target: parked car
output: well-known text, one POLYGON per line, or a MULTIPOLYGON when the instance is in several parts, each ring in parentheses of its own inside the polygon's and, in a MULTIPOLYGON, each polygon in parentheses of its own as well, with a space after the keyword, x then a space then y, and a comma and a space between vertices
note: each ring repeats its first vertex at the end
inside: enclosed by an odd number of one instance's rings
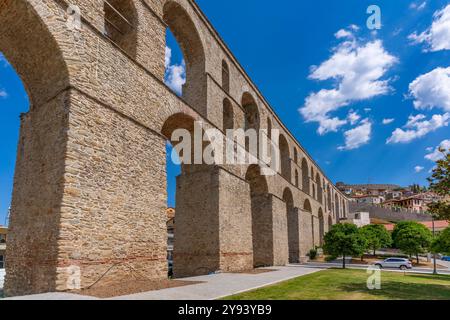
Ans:
POLYGON ((395 268, 403 270, 410 269, 412 269, 412 264, 410 260, 403 258, 388 258, 382 261, 377 261, 374 265, 380 268, 395 268))
POLYGON ((443 261, 450 261, 450 256, 442 256, 441 259, 443 261))

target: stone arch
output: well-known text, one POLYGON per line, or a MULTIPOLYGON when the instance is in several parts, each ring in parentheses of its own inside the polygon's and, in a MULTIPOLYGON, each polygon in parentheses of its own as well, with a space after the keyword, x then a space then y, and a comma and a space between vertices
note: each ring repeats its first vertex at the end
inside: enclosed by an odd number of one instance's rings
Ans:
POLYGON ((247 171, 245 178, 250 186, 251 207, 252 225, 253 260, 254 267, 268 266, 273 264, 273 234, 271 208, 267 182, 265 176, 261 175, 261 168, 257 165, 250 165, 247 171))
POLYGON ((124 51, 133 58, 136 58, 137 38, 137 26, 138 22, 136 9, 132 0, 109 0, 104 2, 104 15, 105 35, 116 44, 124 51))
POLYGON ((249 92, 245 92, 242 97, 241 103, 243 108, 244 108, 245 114, 245 128, 246 130, 251 129, 259 130, 260 126, 260 120, 259 109, 255 99, 253 97, 249 92))
POLYGON ((319 173, 316 173, 317 191, 317 198, 319 202, 319 203, 323 204, 323 193, 322 182, 319 173))
POLYGON ((319 208, 318 214, 319 222, 319 243, 321 247, 323 244, 323 238, 325 233, 325 229, 324 224, 325 224, 324 215, 322 208, 319 208))
POLYGON ((226 130, 233 129, 234 129, 234 112, 233 107, 229 99, 225 98, 223 101, 223 130, 226 135, 226 130))
POLYGON ((287 181, 291 182, 291 165, 290 158, 289 145, 287 140, 283 134, 279 134, 279 148, 280 160, 279 158, 280 164, 280 170, 281 176, 283 176, 287 181))
POLYGON ((310 186, 309 169, 307 161, 304 157, 302 160, 301 171, 302 169, 302 191, 309 195, 310 193, 310 186))
POLYGON ((303 210, 307 212, 312 213, 312 207, 310 202, 307 198, 304 202, 303 206, 303 210))
POLYGON ((286 188, 283 193, 283 201, 285 202, 286 206, 287 222, 288 226, 287 230, 288 234, 288 239, 289 263, 296 263, 300 261, 299 240, 299 223, 298 219, 299 219, 297 210, 294 207, 294 201, 292 191, 288 188, 286 188))
POLYGON ((253 150, 256 150, 256 155, 258 155, 258 147, 259 141, 258 137, 260 126, 260 118, 258 106, 255 100, 251 94, 247 92, 245 92, 242 97, 241 105, 244 109, 245 115, 245 131, 251 130, 246 138, 245 146, 247 151, 250 152, 253 150), (257 140, 253 141, 257 145, 250 145, 250 137, 257 140))
MULTIPOLYGON (((52 25, 47 25, 43 22, 33 6, 24 0, 7 0, 0 3, 0 25, 2 26, 0 36, 0 50, 15 69, 22 81, 27 92, 30 102, 30 111, 46 102, 68 87, 70 83, 68 69, 62 50, 49 29, 52 25)), ((54 26, 55 29, 60 26, 54 26)))
POLYGON ((339 221, 340 217, 341 217, 340 214, 340 203, 339 198, 337 193, 335 193, 335 216, 338 221, 339 221))
POLYGON ((342 199, 342 217, 344 217, 344 219, 347 215, 346 206, 345 199, 342 199))
POLYGON ((332 202, 332 198, 330 185, 328 183, 327 188, 327 205, 328 209, 330 212, 333 211, 332 202))
POLYGON ((222 60, 222 87, 225 92, 228 93, 230 92, 230 73, 228 65, 226 61, 224 60, 222 60))
POLYGON ((68 118, 67 114, 71 104, 69 87, 70 79, 63 46, 58 43, 56 35, 66 31, 61 23, 61 19, 45 20, 45 15, 54 15, 47 6, 38 2, 31 3, 23 0, 6 0, 0 2, 0 50, 19 76, 28 95, 29 101, 29 111, 21 116, 20 136, 15 169, 6 260, 6 279, 4 289, 6 295, 10 296, 27 294, 45 291, 55 291, 65 285, 58 284, 57 279, 64 281, 56 267, 60 258, 60 246, 62 242, 60 236, 61 213, 60 200, 64 193, 65 160, 67 144, 68 118))
POLYGON ((195 24, 186 11, 181 5, 174 1, 167 1, 164 6, 163 11, 163 17, 164 21, 175 37, 184 55, 186 66, 186 82, 183 86, 182 93, 182 98, 193 108, 205 117, 207 115, 206 96, 206 76, 205 67, 206 65, 204 45, 195 24))
POLYGON ((296 147, 294 147, 294 160, 293 160, 295 164, 298 164, 298 152, 296 147))

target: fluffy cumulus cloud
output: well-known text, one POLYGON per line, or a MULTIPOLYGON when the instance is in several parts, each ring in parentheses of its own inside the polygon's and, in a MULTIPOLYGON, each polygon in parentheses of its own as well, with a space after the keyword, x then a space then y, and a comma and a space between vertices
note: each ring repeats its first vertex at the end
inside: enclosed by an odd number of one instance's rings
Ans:
POLYGON ((448 140, 443 140, 439 145, 439 146, 433 149, 433 148, 426 150, 430 153, 426 154, 425 159, 435 162, 444 158, 444 153, 441 152, 440 149, 449 150, 450 148, 450 140, 446 139, 448 140))
POLYGON ((410 142, 414 140, 422 137, 431 132, 435 131, 441 127, 445 127, 449 125, 450 117, 450 113, 446 113, 442 115, 433 115, 431 119, 427 120, 425 115, 421 114, 414 116, 410 116, 406 125, 402 128, 398 128, 394 131, 389 139, 387 139, 387 144, 406 143, 410 142))
POLYGON ((415 43, 422 43, 426 44, 425 51, 431 51, 450 50, 450 3, 444 8, 434 13, 432 25, 426 30, 421 33, 416 32, 410 35, 409 38, 411 40, 415 43))
POLYGON ((352 110, 351 110, 347 117, 347 118, 351 125, 354 125, 360 120, 361 116, 356 112, 352 110))
POLYGON ((422 166, 416 166, 414 169, 416 173, 418 173, 422 172, 425 168, 422 166))
POLYGON ((383 119, 382 122, 383 125, 388 125, 394 122, 396 120, 392 118, 385 118, 387 119, 383 119))
POLYGON ((319 122, 318 134, 322 135, 328 132, 336 132, 339 128, 348 123, 348 119, 342 119, 332 115, 333 112, 354 102, 365 100, 381 95, 387 94, 391 89, 389 79, 382 79, 390 68, 397 62, 397 58, 388 53, 379 39, 365 43, 360 43, 353 34, 354 28, 348 30, 340 30, 335 34, 336 38, 344 40, 334 49, 331 57, 320 65, 311 67, 310 79, 321 81, 333 80, 337 83, 333 88, 325 89, 312 93, 305 99, 305 103, 299 110, 306 122, 319 122))
POLYGON ((442 108, 445 112, 450 112, 450 67, 444 68, 438 67, 430 72, 419 76, 410 84, 409 89, 410 95, 414 100, 414 106, 418 109, 423 109, 442 108))
POLYGON ((345 132, 344 134, 345 138, 345 146, 341 146, 337 149, 342 150, 351 150, 356 149, 366 144, 370 141, 372 129, 372 123, 367 119, 363 119, 358 126, 345 132))
POLYGON ((165 57, 165 68, 166 66, 165 81, 166 85, 174 91, 177 95, 181 96, 182 92, 182 88, 186 81, 185 68, 185 64, 184 59, 181 64, 171 64, 172 52, 170 48, 166 46, 165 57))

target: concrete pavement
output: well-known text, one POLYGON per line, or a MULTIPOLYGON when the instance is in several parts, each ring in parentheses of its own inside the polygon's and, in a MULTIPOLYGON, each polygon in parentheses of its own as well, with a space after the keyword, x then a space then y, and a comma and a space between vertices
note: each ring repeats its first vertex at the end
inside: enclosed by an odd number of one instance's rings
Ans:
MULTIPOLYGON (((179 287, 147 292, 112 298, 110 300, 212 300, 274 284, 301 276, 317 272, 327 267, 314 268, 310 266, 292 265, 281 267, 273 267, 267 268, 275 271, 256 274, 226 273, 195 277, 186 278, 182 280, 202 282, 202 283, 179 287)), ((91 300, 96 298, 64 293, 48 293, 44 294, 20 297, 8 298, 14 300, 91 300)))

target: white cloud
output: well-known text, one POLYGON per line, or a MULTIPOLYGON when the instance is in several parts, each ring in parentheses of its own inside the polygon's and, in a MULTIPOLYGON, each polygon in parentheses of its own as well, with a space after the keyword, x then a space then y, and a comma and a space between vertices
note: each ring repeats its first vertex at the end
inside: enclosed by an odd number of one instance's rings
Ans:
POLYGON ((345 38, 349 38, 353 37, 353 33, 349 31, 344 29, 340 29, 335 35, 336 38, 339 39, 345 38))
POLYGON ((166 46, 165 51, 165 68, 168 68, 170 66, 171 60, 172 52, 171 48, 170 48, 166 46))
POLYGON ((366 144, 370 141, 372 129, 372 123, 367 119, 362 120, 360 125, 350 130, 349 130, 344 133, 345 139, 345 146, 338 147, 339 150, 349 150, 356 149, 366 144))
POLYGON ((418 173, 422 172, 425 168, 421 166, 416 166, 414 169, 416 173, 418 173))
POLYGON ((165 65, 166 69, 165 78, 165 84, 174 91, 177 95, 182 96, 182 87, 186 83, 185 64, 184 59, 180 65, 174 64, 173 66, 171 63, 171 59, 172 53, 170 48, 166 47, 165 56, 165 65))
POLYGON ((415 32, 408 37, 411 40, 415 43, 426 43, 427 47, 424 51, 431 51, 450 50, 450 4, 441 10, 435 12, 433 16, 433 21, 431 27, 419 34, 415 32))
POLYGON ((351 125, 355 125, 360 119, 361 118, 359 114, 356 112, 352 110, 351 110, 347 117, 347 118, 351 125))
POLYGON ((435 131, 440 128, 448 126, 450 118, 450 113, 446 113, 442 115, 433 115, 430 120, 426 120, 426 116, 422 114, 415 116, 410 116, 407 123, 404 127, 404 129, 398 128, 394 131, 389 139, 387 139, 387 144, 406 143, 411 141, 422 137, 431 132, 435 131))
MULTIPOLYGON (((376 40, 361 44, 354 38, 350 40, 345 40, 333 49, 333 53, 331 57, 320 65, 311 67, 310 79, 322 81, 327 80, 334 80, 338 83, 332 89, 323 89, 317 92, 310 94, 305 100, 305 104, 299 110, 306 122, 319 122, 318 134, 322 135, 328 132, 335 132, 342 126, 347 123, 347 119, 340 119, 330 114, 342 107, 348 106, 353 102, 365 100, 381 95, 389 93, 392 89, 390 86, 390 80, 380 80, 394 64, 399 60, 387 52, 384 48, 381 40, 376 40)), ((343 36, 344 33, 338 31, 337 35, 343 36)))
POLYGON ((387 125, 392 123, 396 120, 392 118, 386 118, 388 119, 383 119, 382 122, 383 125, 387 125))
POLYGON ((428 148, 427 151, 430 152, 425 157, 425 159, 435 162, 444 158, 444 154, 438 150, 441 148, 448 150, 450 149, 450 140, 446 139, 448 140, 443 140, 438 147, 436 147, 433 151, 433 148, 428 148))
POLYGON ((427 1, 422 1, 424 2, 419 3, 421 2, 414 2, 410 4, 410 9, 416 10, 419 11, 423 10, 426 6, 427 5, 427 1))
POLYGON ((423 109, 442 108, 445 112, 450 112, 450 67, 444 68, 438 67, 430 72, 419 76, 409 85, 409 90, 410 96, 414 98, 414 105, 416 109, 423 109))
POLYGON ((6 91, 2 89, 0 89, 0 98, 4 98, 8 97, 8 95, 6 91))
POLYGON ((370 108, 364 108, 364 111, 367 113, 371 112, 373 110, 370 108))

